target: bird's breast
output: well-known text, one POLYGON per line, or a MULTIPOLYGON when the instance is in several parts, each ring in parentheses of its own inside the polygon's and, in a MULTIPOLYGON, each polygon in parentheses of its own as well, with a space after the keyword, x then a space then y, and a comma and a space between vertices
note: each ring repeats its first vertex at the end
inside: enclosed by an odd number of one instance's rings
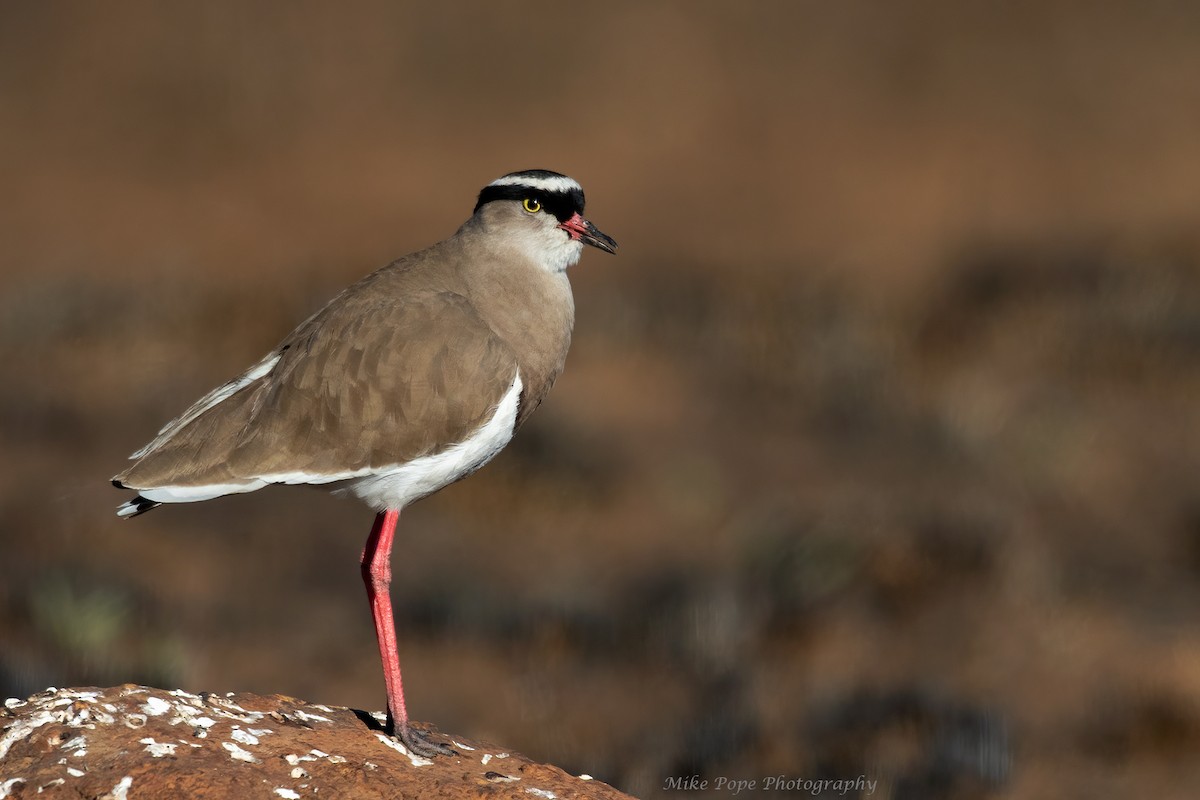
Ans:
POLYGON ((523 386, 521 375, 517 372, 511 386, 497 406, 492 416, 466 439, 434 454, 419 457, 404 463, 381 468, 350 482, 338 491, 353 494, 377 511, 402 508, 474 472, 492 460, 510 441, 516 427, 523 386))

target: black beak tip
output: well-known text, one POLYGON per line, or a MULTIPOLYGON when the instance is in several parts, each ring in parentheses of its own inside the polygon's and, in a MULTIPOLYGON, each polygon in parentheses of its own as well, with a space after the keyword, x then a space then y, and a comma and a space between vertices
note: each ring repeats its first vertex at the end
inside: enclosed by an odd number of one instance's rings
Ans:
POLYGON ((584 242, 588 244, 611 254, 615 254, 618 248, 618 244, 613 238, 602 232, 589 222, 587 225, 587 233, 582 237, 584 242))

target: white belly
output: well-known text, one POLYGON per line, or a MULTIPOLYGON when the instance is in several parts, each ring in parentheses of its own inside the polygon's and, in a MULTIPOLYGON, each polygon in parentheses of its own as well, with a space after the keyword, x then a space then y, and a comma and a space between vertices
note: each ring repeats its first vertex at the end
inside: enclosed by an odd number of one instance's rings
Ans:
POLYGON ((499 403, 493 416, 467 439, 437 454, 418 458, 404 464, 381 468, 361 477, 354 478, 336 492, 352 494, 365 502, 375 510, 400 509, 474 472, 495 457, 512 438, 523 384, 518 372, 511 387, 499 403))

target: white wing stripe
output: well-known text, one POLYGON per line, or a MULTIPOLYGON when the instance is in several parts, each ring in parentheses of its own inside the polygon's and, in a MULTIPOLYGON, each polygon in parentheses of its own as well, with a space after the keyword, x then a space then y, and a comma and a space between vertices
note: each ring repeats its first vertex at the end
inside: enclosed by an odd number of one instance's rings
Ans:
POLYGON ((269 373, 281 358, 281 353, 272 353, 242 375, 213 390, 194 404, 180 416, 163 427, 156 438, 130 456, 130 460, 139 459, 166 442, 181 429, 204 413, 230 397, 246 386, 269 373))
POLYGON ((195 502, 211 499, 229 494, 250 492, 265 487, 268 483, 260 479, 254 479, 243 483, 217 484, 191 487, 185 486, 169 486, 138 490, 141 497, 159 503, 195 502))
MULTIPOLYGON (((490 461, 512 438, 523 384, 517 372, 510 388, 498 404, 491 418, 466 439, 434 455, 420 457, 405 463, 330 474, 297 471, 256 476, 242 482, 196 486, 164 486, 137 490, 144 499, 160 503, 197 502, 229 494, 252 492, 271 484, 324 484, 359 479, 349 486, 335 490, 354 494, 376 509, 401 508, 467 475, 490 461)), ((240 378, 241 386, 269 371, 264 362, 240 378)), ((212 401, 192 417, 215 405, 223 397, 212 401)), ((161 437, 164 441, 173 434, 173 430, 161 437)), ((237 389, 229 389, 226 398, 237 389)))

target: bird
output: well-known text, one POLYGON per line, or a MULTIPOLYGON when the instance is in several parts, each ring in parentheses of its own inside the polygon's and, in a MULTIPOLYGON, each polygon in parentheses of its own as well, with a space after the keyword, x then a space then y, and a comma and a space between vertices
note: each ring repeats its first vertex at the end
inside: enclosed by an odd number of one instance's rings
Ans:
POLYGON ((566 270, 578 263, 586 245, 614 254, 618 244, 584 217, 585 196, 579 182, 560 173, 540 169, 511 172, 483 186, 470 218, 448 239, 396 260, 351 285, 287 335, 275 349, 236 378, 207 393, 129 457, 133 463, 111 479, 114 486, 138 493, 117 508, 118 517, 133 517, 165 504, 198 502, 275 485, 314 485, 363 500, 376 514, 360 562, 383 667, 388 708, 386 731, 419 756, 451 755, 454 749, 411 726, 406 709, 390 596, 391 552, 400 513, 405 507, 478 470, 496 456, 541 403, 563 369, 574 325, 574 301, 566 270))

